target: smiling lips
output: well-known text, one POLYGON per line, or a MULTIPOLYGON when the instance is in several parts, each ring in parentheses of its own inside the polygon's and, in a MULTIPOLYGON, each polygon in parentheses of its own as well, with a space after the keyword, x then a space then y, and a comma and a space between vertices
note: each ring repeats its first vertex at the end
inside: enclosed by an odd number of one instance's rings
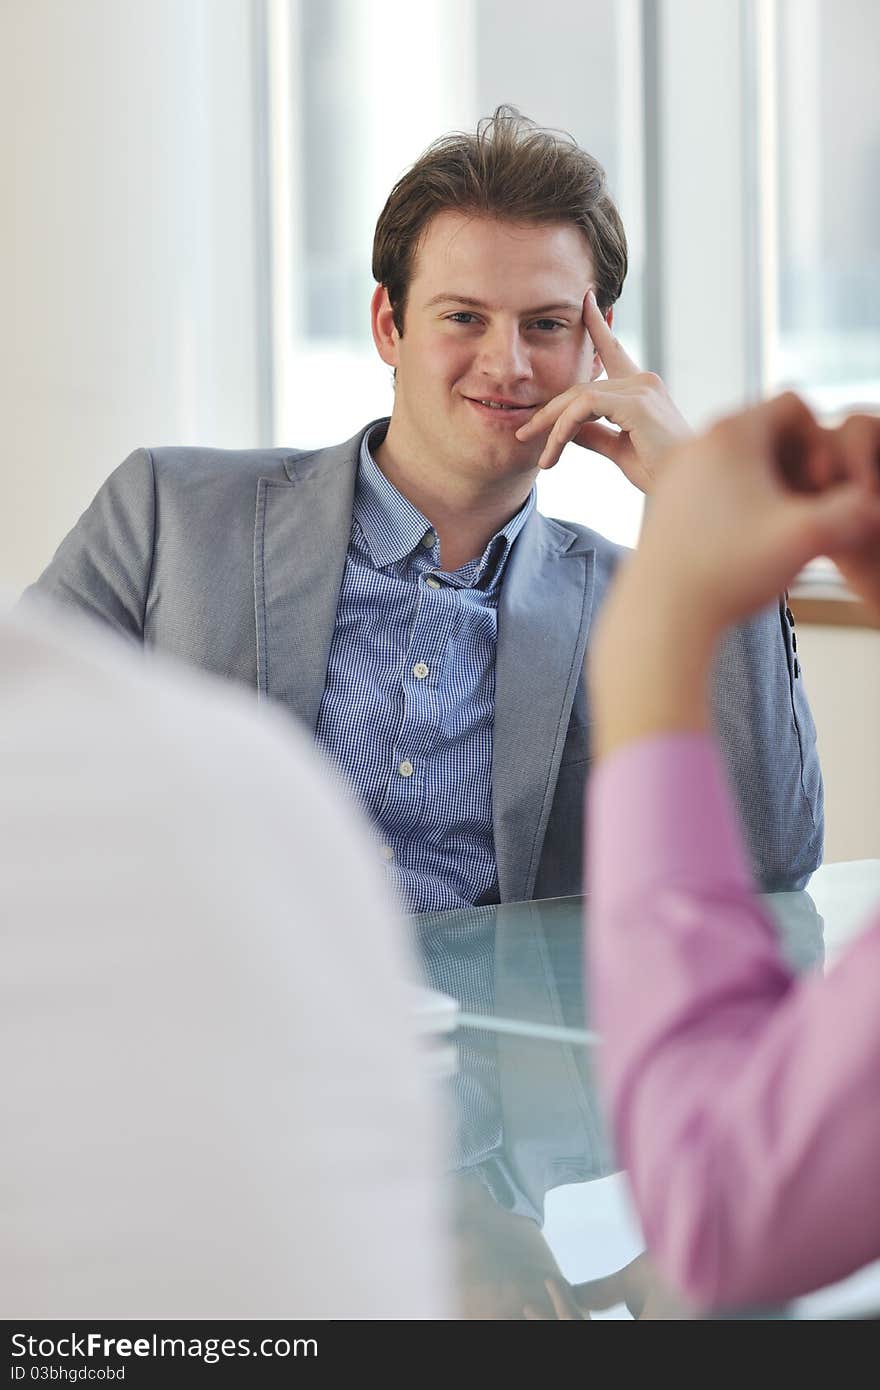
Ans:
POLYGON ((465 397, 471 405, 485 415, 491 414, 499 419, 506 417, 509 422, 523 423, 522 417, 531 414, 540 407, 534 403, 524 404, 496 398, 477 398, 465 397))

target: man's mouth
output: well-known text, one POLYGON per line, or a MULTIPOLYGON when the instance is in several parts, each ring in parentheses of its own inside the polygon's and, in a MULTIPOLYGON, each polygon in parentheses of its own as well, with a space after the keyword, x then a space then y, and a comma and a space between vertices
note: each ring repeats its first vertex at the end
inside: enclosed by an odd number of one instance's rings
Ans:
POLYGON ((521 403, 493 398, 483 398, 465 397, 473 405, 499 414, 503 413, 520 415, 533 412, 539 408, 538 403, 521 403))

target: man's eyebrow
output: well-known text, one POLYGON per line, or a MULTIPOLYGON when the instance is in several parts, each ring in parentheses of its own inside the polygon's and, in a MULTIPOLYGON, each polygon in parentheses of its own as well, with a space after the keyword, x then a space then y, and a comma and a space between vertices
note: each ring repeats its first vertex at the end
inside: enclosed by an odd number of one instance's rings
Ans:
MULTIPOLYGON (((494 307, 473 297, 453 292, 443 292, 436 295, 429 300, 425 307, 432 307, 441 303, 454 303, 463 305, 473 308, 492 311, 494 307)), ((533 317, 553 312, 573 312, 580 315, 582 311, 582 304, 570 301, 560 301, 556 303, 539 306, 521 311, 521 317, 533 317)))

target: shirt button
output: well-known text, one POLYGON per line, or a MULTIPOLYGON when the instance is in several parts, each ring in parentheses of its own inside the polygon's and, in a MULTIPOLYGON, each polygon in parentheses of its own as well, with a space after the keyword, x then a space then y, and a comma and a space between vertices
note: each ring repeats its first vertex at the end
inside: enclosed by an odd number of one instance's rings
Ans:
POLYGON ((425 663, 419 662, 412 667, 412 674, 418 679, 424 679, 429 673, 429 668, 425 663))
POLYGON ((436 544, 437 536, 433 530, 428 530, 422 539, 421 543, 424 548, 430 550, 436 544))
POLYGON ((381 846, 381 856, 386 861, 391 861, 394 857, 394 849, 388 845, 381 846))
POLYGON ((414 769, 412 763, 408 760, 404 760, 399 765, 399 772, 402 777, 409 778, 413 773, 414 769))
POLYGON ((432 575, 428 575, 425 579, 426 585, 434 589, 439 589, 441 586, 440 582, 432 575))

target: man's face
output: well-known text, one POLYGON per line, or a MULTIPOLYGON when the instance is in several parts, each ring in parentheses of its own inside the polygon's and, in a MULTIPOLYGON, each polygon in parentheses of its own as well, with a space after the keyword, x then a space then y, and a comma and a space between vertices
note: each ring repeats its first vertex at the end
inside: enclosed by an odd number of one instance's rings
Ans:
POLYGON ((584 295, 595 279, 587 240, 573 224, 523 225, 448 210, 432 218, 419 247, 409 288, 402 337, 393 329, 384 289, 374 296, 374 335, 382 358, 397 369, 394 417, 399 436, 430 465, 490 481, 525 474, 535 468, 544 439, 521 444, 514 433, 538 408, 576 382, 589 380, 599 369, 581 317, 584 295))

